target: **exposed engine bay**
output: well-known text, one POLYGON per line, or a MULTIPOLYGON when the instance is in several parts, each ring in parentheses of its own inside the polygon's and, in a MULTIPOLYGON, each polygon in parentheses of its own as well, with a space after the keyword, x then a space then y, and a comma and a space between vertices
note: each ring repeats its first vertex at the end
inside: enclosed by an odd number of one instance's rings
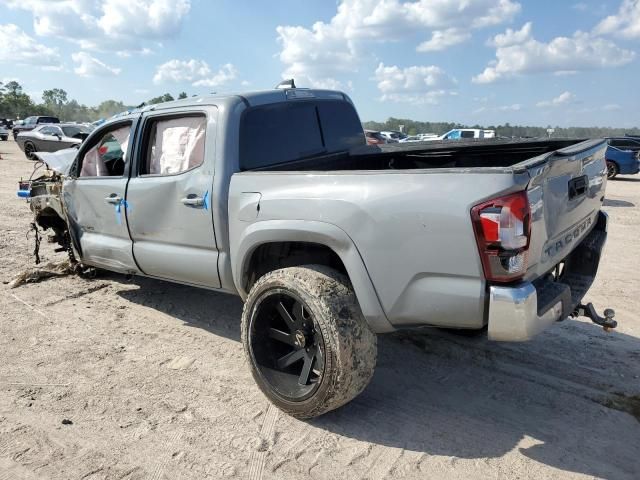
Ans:
POLYGON ((40 264, 40 257, 39 253, 41 238, 40 230, 50 233, 47 238, 48 243, 56 243, 60 246, 54 251, 58 252, 67 251, 69 258, 69 266, 76 274, 84 271, 74 253, 62 199, 62 187, 64 175, 68 170, 78 149, 60 150, 54 154, 43 152, 37 152, 38 161, 34 165, 34 169, 29 179, 19 181, 18 196, 26 199, 34 216, 34 220, 31 225, 34 235, 34 255, 36 264, 40 264))

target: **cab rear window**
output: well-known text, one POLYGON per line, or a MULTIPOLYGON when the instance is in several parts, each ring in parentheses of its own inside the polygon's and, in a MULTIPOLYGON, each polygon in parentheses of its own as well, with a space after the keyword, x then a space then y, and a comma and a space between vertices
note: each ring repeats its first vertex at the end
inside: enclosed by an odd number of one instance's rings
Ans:
POLYGON ((352 105, 346 102, 318 100, 280 103, 252 108, 243 115, 240 131, 240 169, 245 170, 256 169, 293 161, 317 155, 346 151, 353 146, 365 144, 365 138, 360 121, 352 105))

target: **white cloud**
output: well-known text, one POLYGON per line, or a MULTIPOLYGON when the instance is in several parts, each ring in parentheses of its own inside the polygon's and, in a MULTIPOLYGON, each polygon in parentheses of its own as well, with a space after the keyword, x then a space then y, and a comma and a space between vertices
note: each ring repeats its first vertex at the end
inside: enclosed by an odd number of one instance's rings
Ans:
POLYGON ((431 39, 424 41, 417 47, 419 51, 441 50, 470 38, 467 30, 483 28, 511 21, 521 8, 514 0, 416 0, 412 1, 390 0, 341 0, 338 5, 336 15, 328 22, 317 21, 309 29, 302 26, 278 26, 276 30, 281 48, 279 58, 285 67, 283 78, 295 78, 300 85, 331 87, 343 85, 342 76, 357 71, 360 59, 373 51, 364 47, 377 43, 401 40, 414 35, 430 33, 431 39))
POLYGON ((624 38, 631 39, 635 39, 640 38, 640 0, 623 0, 617 14, 608 16, 597 25, 594 31, 597 34, 610 34, 624 38))
POLYGON ((532 26, 532 22, 528 22, 519 30, 514 30, 509 28, 502 34, 498 34, 487 42, 487 45, 499 48, 502 47, 507 47, 525 42, 531 38, 532 26))
POLYGON ((451 28, 444 30, 437 30, 433 31, 431 39, 420 44, 416 49, 419 52, 441 51, 453 46, 464 42, 470 38, 471 34, 467 31, 456 28, 451 28))
POLYGON ((26 10, 32 14, 35 34, 41 36, 61 38, 77 43, 82 49, 101 50, 117 50, 130 53, 145 52, 145 42, 157 41, 174 36, 180 31, 183 22, 190 10, 190 0, 30 0, 6 0, 9 8, 26 10))
POLYGON ((479 107, 472 111, 473 114, 478 114, 488 112, 515 112, 520 111, 524 108, 521 104, 515 103, 517 104, 505 105, 501 106, 491 107, 484 105, 479 107))
POLYGON ((61 68, 60 56, 57 49, 49 47, 39 43, 33 38, 27 34, 15 24, 0 25, 0 63, 14 63, 20 65, 31 65, 54 70, 61 68))
POLYGON ((213 72, 209 66, 205 61, 192 59, 188 60, 183 60, 173 59, 158 66, 152 81, 157 84, 166 83, 189 83, 193 86, 202 87, 218 88, 227 84, 238 76, 235 66, 229 63, 222 66, 217 72, 213 72))
POLYGON ((506 78, 520 74, 550 73, 561 74, 573 73, 581 71, 625 65, 634 59, 636 53, 621 48, 609 40, 596 37, 584 32, 575 32, 572 37, 556 37, 548 43, 540 42, 533 37, 531 23, 527 23, 520 30, 514 31, 509 29, 503 34, 497 35, 488 42, 496 48, 496 59, 491 62, 483 72, 473 78, 474 83, 491 83, 502 78, 506 78))
POLYGON ((575 100, 575 95, 569 91, 565 91, 556 97, 551 100, 541 101, 536 104, 537 107, 554 107, 564 105, 571 103, 575 100))
POLYGON ((85 52, 77 52, 72 54, 72 60, 78 65, 74 68, 74 72, 78 75, 84 77, 105 77, 118 75, 122 70, 119 68, 111 67, 98 59, 85 52))
POLYGON ((445 95, 455 94, 456 80, 450 76, 443 70, 436 66, 413 66, 402 68, 395 66, 386 66, 381 62, 374 73, 378 88, 382 94, 380 101, 427 103, 437 103, 437 99, 445 95))
POLYGON ((519 111, 523 108, 521 104, 512 104, 510 105, 501 106, 497 107, 498 112, 499 111, 505 112, 508 111, 519 111))
POLYGON ((606 111, 618 111, 622 109, 622 107, 618 104, 613 103, 611 104, 607 104, 603 106, 603 110, 606 111))

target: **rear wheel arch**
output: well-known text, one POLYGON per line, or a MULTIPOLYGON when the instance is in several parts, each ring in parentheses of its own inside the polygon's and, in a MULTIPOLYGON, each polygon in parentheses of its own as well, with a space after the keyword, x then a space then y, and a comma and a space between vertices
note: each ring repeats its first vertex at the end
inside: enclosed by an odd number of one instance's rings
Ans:
POLYGON ((232 250, 234 283, 240 296, 245 300, 251 287, 259 278, 272 271, 283 268, 313 264, 325 266, 345 275, 351 282, 361 309, 372 330, 378 334, 395 330, 387 319, 363 261, 352 240, 344 231, 335 225, 312 221, 278 221, 273 226, 266 221, 255 223, 248 228, 232 250))

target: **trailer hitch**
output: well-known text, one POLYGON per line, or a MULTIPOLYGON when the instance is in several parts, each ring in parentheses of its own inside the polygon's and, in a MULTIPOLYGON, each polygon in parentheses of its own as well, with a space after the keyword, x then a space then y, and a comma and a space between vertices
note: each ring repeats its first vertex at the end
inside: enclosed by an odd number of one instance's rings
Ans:
POLYGON ((615 315, 615 311, 609 308, 604 310, 604 318, 598 315, 592 303, 588 303, 587 305, 579 304, 571 315, 574 318, 583 316, 589 318, 595 323, 603 327, 603 329, 607 332, 617 327, 617 322, 613 318, 615 315))

